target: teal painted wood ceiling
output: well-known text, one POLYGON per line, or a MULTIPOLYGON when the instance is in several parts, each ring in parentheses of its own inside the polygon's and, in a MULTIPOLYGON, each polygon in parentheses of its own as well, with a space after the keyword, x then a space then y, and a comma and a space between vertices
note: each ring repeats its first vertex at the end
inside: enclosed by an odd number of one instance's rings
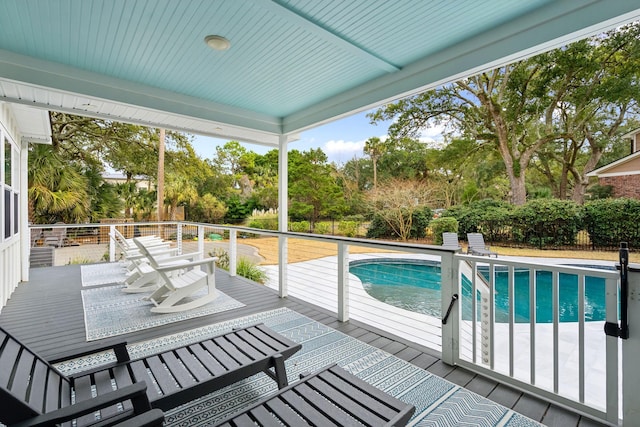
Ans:
MULTIPOLYGON (((80 109, 78 98, 99 106, 93 115, 126 114, 122 108, 136 107, 180 117, 186 130, 189 120, 221 123, 274 134, 297 131, 434 85, 519 55, 524 55, 637 18, 640 0, 397 0, 1 0, 0 5, 0 81, 5 82, 0 93, 7 102, 33 103, 41 108, 80 109), (227 51, 214 51, 205 44, 204 37, 211 34, 222 35, 232 43, 227 51)), ((164 114, 146 113, 147 121, 163 120, 164 114)))

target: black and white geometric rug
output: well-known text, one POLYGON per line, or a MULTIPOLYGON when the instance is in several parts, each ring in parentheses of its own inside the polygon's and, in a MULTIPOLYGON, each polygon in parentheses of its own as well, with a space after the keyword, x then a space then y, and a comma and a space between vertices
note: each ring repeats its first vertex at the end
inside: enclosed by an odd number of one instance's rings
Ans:
MULTIPOLYGON (((86 335, 86 340, 91 341, 163 325, 183 320, 221 312, 241 307, 245 305, 216 289, 218 295, 212 302, 193 309, 174 313, 151 313, 153 303, 143 300, 144 294, 134 294, 122 292, 123 285, 117 285, 84 289, 81 292, 83 304, 86 335)), ((192 295, 194 299, 204 295, 208 290, 205 288, 192 295)))
MULTIPOLYGON (((290 339, 302 344, 302 349, 285 362, 290 383, 296 381, 300 373, 313 371, 331 363, 336 363, 362 379, 406 402, 416 406, 416 413, 408 425, 413 426, 486 426, 537 427, 541 424, 441 378, 383 351, 328 327, 289 309, 283 308, 223 322, 144 342, 133 344, 128 347, 132 358, 145 356, 188 344, 229 331, 234 328, 261 322, 290 339)), ((230 386, 165 413, 167 426, 207 426, 276 391, 276 383, 264 374, 258 374, 230 386)), ((59 364, 58 369, 69 373, 93 367, 113 360, 113 354, 107 352, 59 364)))

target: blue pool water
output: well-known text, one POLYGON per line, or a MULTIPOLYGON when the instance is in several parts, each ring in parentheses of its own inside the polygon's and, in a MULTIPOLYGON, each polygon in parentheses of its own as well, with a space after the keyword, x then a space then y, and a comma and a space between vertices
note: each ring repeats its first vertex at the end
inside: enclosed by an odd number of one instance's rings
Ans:
MULTIPOLYGON (((437 317, 441 317, 440 286, 441 280, 439 263, 426 261, 400 260, 353 261, 350 266, 350 272, 360 278, 366 291, 374 298, 398 307, 437 317)), ((578 276, 569 274, 559 274, 559 317, 561 322, 577 321, 579 313, 578 300, 578 276)), ((585 321, 600 321, 605 319, 605 283, 603 278, 585 277, 585 321)), ((541 323, 553 322, 552 301, 552 272, 538 271, 536 279, 536 322, 541 323)), ((528 322, 530 317, 529 294, 529 270, 515 270, 515 322, 528 322)), ((508 277, 506 269, 496 271, 495 285, 496 289, 496 303, 495 312, 496 322, 507 322, 509 306, 508 297, 508 277)), ((471 319, 471 282, 464 276, 462 290, 462 316, 466 319, 471 319)), ((488 279, 488 269, 478 271, 488 279)))

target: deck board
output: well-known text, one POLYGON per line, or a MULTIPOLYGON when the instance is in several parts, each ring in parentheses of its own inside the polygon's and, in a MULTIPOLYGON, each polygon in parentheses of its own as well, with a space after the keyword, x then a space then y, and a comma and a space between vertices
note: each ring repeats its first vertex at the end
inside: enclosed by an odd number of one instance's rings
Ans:
POLYGON ((241 278, 233 277, 221 270, 216 271, 216 286, 223 292, 246 305, 241 308, 173 323, 128 334, 87 343, 85 339, 84 317, 80 292, 82 288, 79 264, 60 267, 36 268, 30 270, 30 281, 19 285, 0 314, 0 324, 45 358, 52 360, 60 359, 80 351, 90 350, 123 341, 134 342, 151 339, 182 331, 278 308, 287 307, 364 342, 369 343, 419 367, 530 417, 551 427, 585 427, 604 426, 579 415, 458 367, 449 366, 441 361, 437 352, 358 321, 338 322, 335 314, 293 297, 279 298, 276 291, 241 278))

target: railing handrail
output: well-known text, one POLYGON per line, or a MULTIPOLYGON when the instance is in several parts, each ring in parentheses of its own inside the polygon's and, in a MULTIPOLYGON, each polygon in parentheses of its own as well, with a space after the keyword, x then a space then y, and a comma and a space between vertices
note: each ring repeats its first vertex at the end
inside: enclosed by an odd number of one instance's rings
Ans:
POLYGON ((489 258, 485 256, 478 256, 462 254, 456 254, 455 257, 461 260, 472 261, 480 265, 484 264, 489 265, 499 265, 499 266, 530 269, 579 275, 580 274, 606 279, 618 279, 619 273, 614 270, 608 270, 600 268, 594 268, 587 265, 583 266, 577 266, 555 263, 534 262, 521 260, 513 260, 505 258, 489 258))
POLYGON ((318 235, 318 234, 258 229, 233 225, 228 225, 182 221, 156 221, 154 222, 129 222, 66 224, 31 224, 28 228, 74 228, 107 227, 114 226, 119 227, 172 225, 193 226, 197 227, 200 226, 225 230, 234 230, 247 233, 273 236, 274 237, 285 237, 327 242, 332 243, 339 242, 361 246, 377 248, 381 247, 403 251, 426 253, 434 255, 440 255, 443 253, 455 253, 456 249, 435 245, 431 245, 416 243, 389 241, 382 241, 369 239, 330 235, 318 235))

